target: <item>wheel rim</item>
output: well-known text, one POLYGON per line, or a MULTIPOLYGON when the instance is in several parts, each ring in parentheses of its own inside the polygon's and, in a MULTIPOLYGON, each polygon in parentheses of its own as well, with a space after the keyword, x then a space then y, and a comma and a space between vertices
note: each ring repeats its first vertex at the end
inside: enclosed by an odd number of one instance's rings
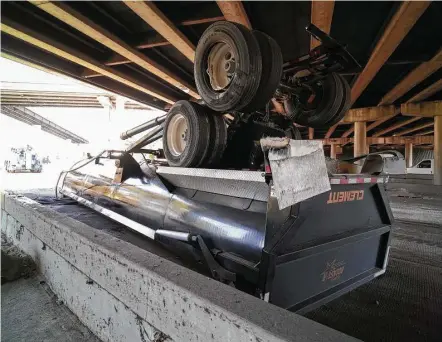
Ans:
POLYGON ((176 157, 181 155, 185 149, 187 144, 188 136, 188 122, 186 118, 181 114, 176 114, 170 121, 168 126, 167 135, 167 142, 169 150, 172 155, 176 157))
POLYGON ((210 82, 212 89, 217 91, 225 89, 229 86, 235 74, 236 66, 235 58, 232 47, 224 42, 221 42, 214 45, 210 51, 207 58, 207 73, 209 76, 210 82))

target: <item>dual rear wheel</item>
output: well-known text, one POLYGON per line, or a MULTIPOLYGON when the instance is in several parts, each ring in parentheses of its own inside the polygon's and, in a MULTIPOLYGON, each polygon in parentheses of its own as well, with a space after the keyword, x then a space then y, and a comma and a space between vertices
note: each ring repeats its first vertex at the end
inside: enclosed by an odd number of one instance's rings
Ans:
MULTIPOLYGON (((283 59, 279 45, 270 36, 258 31, 251 31, 242 25, 225 21, 213 23, 204 33, 198 43, 195 54, 194 74, 196 86, 205 106, 184 100, 176 102, 169 111, 164 125, 163 144, 165 156, 171 166, 182 167, 216 167, 220 161, 227 142, 227 129, 222 114, 237 111, 245 113, 263 109, 273 97, 281 80, 283 68, 283 59)), ((310 127, 329 127, 340 121, 350 107, 350 88, 343 77, 335 73, 331 73, 310 87, 314 93, 314 101, 306 106, 287 98, 284 104, 286 114, 293 122, 310 127)))
POLYGON ((301 109, 299 103, 294 98, 284 101, 284 107, 288 116, 292 118, 294 122, 304 126, 316 128, 328 128, 339 122, 344 116, 351 106, 351 93, 350 88, 346 80, 340 75, 336 73, 331 73, 312 86, 315 101, 306 108, 301 109))
POLYGON ((282 70, 282 54, 278 44, 269 36, 259 31, 251 31, 241 25, 231 22, 221 22, 213 23, 203 34, 198 43, 195 55, 194 77, 199 94, 207 106, 216 112, 243 111, 251 111, 262 108, 271 98, 275 92, 281 78, 282 70))
POLYGON ((170 110, 164 123, 163 144, 164 154, 168 161, 169 165, 179 167, 216 167, 220 161, 226 145, 227 137, 227 129, 223 117, 217 113, 213 112, 202 106, 196 103, 182 100, 175 103, 170 110))

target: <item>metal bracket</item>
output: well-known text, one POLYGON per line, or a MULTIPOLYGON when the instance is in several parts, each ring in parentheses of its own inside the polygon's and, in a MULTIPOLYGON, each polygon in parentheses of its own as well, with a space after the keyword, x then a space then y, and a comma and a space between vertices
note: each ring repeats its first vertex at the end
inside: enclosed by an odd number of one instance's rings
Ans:
POLYGON ((212 254, 201 236, 197 234, 196 239, 211 273, 213 278, 220 281, 225 282, 236 282, 236 274, 225 269, 217 262, 212 254))

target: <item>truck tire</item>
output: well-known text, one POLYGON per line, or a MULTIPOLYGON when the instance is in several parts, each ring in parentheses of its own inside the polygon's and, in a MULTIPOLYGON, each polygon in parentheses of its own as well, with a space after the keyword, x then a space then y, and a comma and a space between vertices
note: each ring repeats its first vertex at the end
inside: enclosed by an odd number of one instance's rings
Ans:
POLYGON ((343 86, 343 98, 340 106, 338 111, 334 117, 328 122, 327 121, 327 126, 330 127, 336 124, 340 121, 342 120, 342 119, 350 108, 351 106, 351 91, 350 87, 348 83, 342 75, 337 75, 340 79, 343 86))
POLYGON ((258 43, 253 34, 245 27, 237 23, 221 21, 210 25, 203 34, 198 43, 195 54, 194 73, 196 85, 200 96, 208 107, 218 112, 238 111, 246 107, 251 102, 257 91, 260 83, 262 68, 262 60, 258 43))
POLYGON ((185 100, 180 100, 175 103, 169 111, 164 125, 163 142, 163 147, 165 156, 170 166, 179 167, 197 167, 205 160, 209 147, 210 124, 208 115, 206 115, 202 106, 185 100))
POLYGON ((319 103, 315 109, 302 111, 300 115, 292 115, 297 117, 295 122, 301 125, 314 128, 324 128, 332 125, 328 124, 337 113, 338 113, 344 97, 344 86, 338 74, 334 73, 331 73, 324 78, 321 82, 320 88, 322 95, 319 103))
POLYGON ((209 145, 208 152, 206 157, 206 161, 203 162, 202 167, 215 167, 219 165, 227 143, 227 129, 226 124, 222 116, 214 114, 207 113, 209 118, 210 130, 209 145))
POLYGON ((258 42, 261 53, 262 61, 262 73, 258 89, 250 104, 243 110, 250 111, 257 110, 265 107, 265 106, 273 96, 281 80, 282 72, 283 59, 281 50, 277 42, 273 38, 262 32, 256 30, 252 32, 258 42))
POLYGON ((285 131, 286 137, 287 137, 294 140, 302 140, 302 136, 300 131, 299 130, 296 126, 293 126, 291 127, 285 131))

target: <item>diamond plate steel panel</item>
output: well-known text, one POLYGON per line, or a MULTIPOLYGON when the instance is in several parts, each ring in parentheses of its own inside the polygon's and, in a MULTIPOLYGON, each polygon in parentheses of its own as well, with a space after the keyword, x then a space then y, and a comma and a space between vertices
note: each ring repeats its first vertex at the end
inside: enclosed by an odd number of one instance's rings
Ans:
POLYGON ((185 188, 203 191, 213 193, 243 198, 253 199, 261 201, 267 201, 269 194, 269 187, 265 182, 262 172, 258 171, 244 171, 230 170, 208 169, 185 168, 171 167, 166 167, 160 166, 157 171, 158 174, 175 186, 185 188))

